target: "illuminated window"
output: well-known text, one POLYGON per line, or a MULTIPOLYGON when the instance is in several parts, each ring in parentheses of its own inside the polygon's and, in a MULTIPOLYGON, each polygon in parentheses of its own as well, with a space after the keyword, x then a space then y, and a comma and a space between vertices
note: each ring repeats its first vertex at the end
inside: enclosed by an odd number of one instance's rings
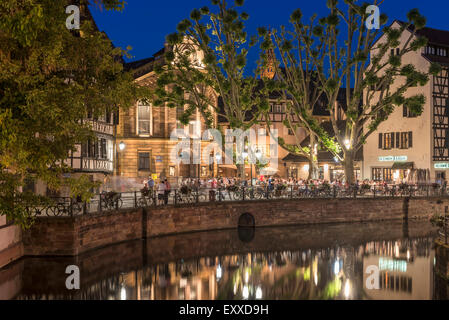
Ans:
POLYGON ((388 150, 394 148, 394 133, 386 133, 385 135, 384 133, 383 149, 388 150))
POLYGON ((137 117, 137 129, 138 135, 149 136, 152 134, 152 110, 151 106, 147 103, 139 102, 138 105, 137 110, 138 108, 137 117))

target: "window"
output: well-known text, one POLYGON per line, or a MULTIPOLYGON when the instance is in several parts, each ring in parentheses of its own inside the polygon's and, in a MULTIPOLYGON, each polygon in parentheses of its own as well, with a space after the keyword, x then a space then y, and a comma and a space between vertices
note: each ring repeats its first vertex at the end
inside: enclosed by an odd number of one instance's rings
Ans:
POLYGON ((107 143, 106 139, 100 139, 99 142, 100 151, 99 152, 99 157, 102 159, 107 159, 107 143))
POLYGON ((293 136, 294 135, 294 131, 293 130, 289 128, 288 131, 288 135, 293 136))
POLYGON ((143 171, 150 171, 150 153, 148 152, 140 152, 138 155, 138 170, 143 171))
POLYGON ((98 154, 98 140, 94 139, 89 139, 87 144, 87 148, 88 154, 87 152, 87 157, 92 158, 97 158, 98 154))
POLYGON ((391 49, 390 54, 392 55, 390 56, 400 55, 400 50, 401 52, 400 48, 395 48, 397 49, 391 49))
POLYGON ((380 168, 373 168, 372 171, 372 180, 375 181, 382 181, 383 176, 382 175, 382 169, 380 168))
MULTIPOLYGON (((410 144, 410 140, 409 138, 411 133, 407 132, 402 132, 404 133, 400 133, 400 145, 399 143, 400 149, 407 149, 411 147, 410 144)), ((398 135, 399 137, 399 134, 398 135)))
POLYGON ((412 111, 404 105, 403 106, 403 117, 408 118, 414 118, 418 116, 412 111))
POLYGON ((280 104, 273 104, 271 105, 272 113, 284 113, 285 111, 284 105, 280 104))
POLYGON ((137 116, 138 114, 137 129, 138 135, 144 135, 148 136, 152 134, 152 128, 151 124, 152 120, 151 106, 146 103, 140 102, 138 104, 138 109, 137 116))
POLYGON ((386 181, 388 182, 393 180, 393 169, 389 168, 372 168, 372 180, 375 181, 386 181))
POLYGON ((448 49, 446 48, 434 46, 429 46, 424 48, 424 54, 441 56, 444 57, 448 57, 448 49))
POLYGON ((394 148, 394 133, 386 133, 385 135, 384 133, 383 148, 385 150, 389 150, 394 148))
POLYGON ((383 180, 386 181, 392 181, 393 179, 393 170, 390 168, 384 168, 383 171, 383 180))

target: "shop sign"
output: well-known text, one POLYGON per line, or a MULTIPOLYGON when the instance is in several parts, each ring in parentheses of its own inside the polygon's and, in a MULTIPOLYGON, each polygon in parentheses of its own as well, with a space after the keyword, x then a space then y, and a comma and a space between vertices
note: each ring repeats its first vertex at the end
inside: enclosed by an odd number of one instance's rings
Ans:
POLYGON ((434 168, 437 169, 449 169, 449 163, 436 163, 435 165, 434 163, 434 168))
POLYGON ((387 156, 385 157, 380 157, 377 159, 381 162, 396 162, 407 161, 408 159, 408 157, 406 156, 387 156))

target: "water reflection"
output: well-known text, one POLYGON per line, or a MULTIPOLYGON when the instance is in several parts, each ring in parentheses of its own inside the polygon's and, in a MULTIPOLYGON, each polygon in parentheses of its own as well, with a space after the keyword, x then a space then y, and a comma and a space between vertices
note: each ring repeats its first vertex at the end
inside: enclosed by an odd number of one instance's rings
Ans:
POLYGON ((2 272, 11 272, 11 268, 19 268, 21 286, 17 285, 17 293, 11 293, 10 298, 23 299, 39 299, 180 300, 213 300, 218 299, 235 300, 332 299, 341 300, 364 299, 411 299, 426 300, 440 298, 438 292, 446 290, 434 277, 433 271, 434 257, 433 243, 434 231, 431 226, 422 223, 406 227, 410 237, 404 237, 402 224, 390 225, 386 233, 379 231, 382 226, 374 224, 284 228, 256 230, 254 234, 228 231, 154 239, 147 242, 130 243, 91 253, 76 259, 81 271, 82 281, 81 290, 74 293, 64 289, 65 275, 55 276, 71 262, 69 258, 53 259, 40 259, 32 258, 23 260, 4 271, 0 271, 0 295, 5 295, 6 286, 1 283, 2 272), (380 269, 379 290, 369 290, 366 286, 366 268, 373 265, 380 269), (271 244, 280 250, 266 249, 271 244))

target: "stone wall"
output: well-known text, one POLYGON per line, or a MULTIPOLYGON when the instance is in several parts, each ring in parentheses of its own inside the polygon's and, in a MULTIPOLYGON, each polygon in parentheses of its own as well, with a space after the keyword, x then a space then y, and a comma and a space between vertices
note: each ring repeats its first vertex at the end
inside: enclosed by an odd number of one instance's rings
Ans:
POLYGON ((378 199, 330 199, 290 200, 211 203, 185 207, 170 206, 161 208, 135 209, 104 214, 88 215, 70 218, 54 217, 40 217, 34 226, 23 234, 24 255, 37 256, 45 255, 60 256, 72 256, 98 248, 117 243, 133 240, 175 234, 212 230, 237 229, 239 217, 246 212, 254 217, 256 227, 306 225, 325 223, 365 222, 376 221, 398 221, 407 217, 411 219, 428 219, 437 211, 443 210, 449 203, 449 199, 378 199))
POLYGON ((142 209, 136 209, 114 213, 87 215, 70 218, 56 217, 49 217, 39 218, 33 227, 29 230, 25 231, 23 237, 24 251, 24 255, 35 256, 46 255, 65 256, 63 255, 72 256, 97 248, 113 244, 142 238, 142 209))
MULTIPOLYGON (((200 204, 196 206, 179 208, 171 207, 152 209, 148 210, 147 229, 148 237, 187 232, 233 228, 237 227, 239 217, 246 212, 254 216, 257 227, 328 223, 351 222, 360 222, 404 219, 404 199, 398 199, 342 199, 318 200, 314 199, 298 200, 289 200, 242 202, 235 202, 208 204, 200 204)), ((429 218, 426 212, 415 213, 415 217, 429 218)))
POLYGON ((19 227, 6 223, 6 216, 0 216, 0 268, 5 265, 19 258, 23 255, 23 248, 22 244, 21 231, 19 227))

